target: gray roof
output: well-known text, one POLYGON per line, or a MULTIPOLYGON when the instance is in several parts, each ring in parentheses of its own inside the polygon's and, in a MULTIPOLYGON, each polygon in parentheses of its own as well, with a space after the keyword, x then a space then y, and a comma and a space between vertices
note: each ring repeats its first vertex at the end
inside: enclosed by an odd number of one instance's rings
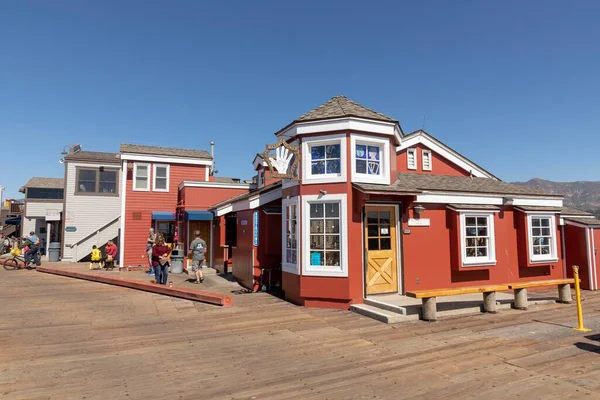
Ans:
POLYGON ((448 204, 448 206, 446 207, 456 210, 492 210, 492 211, 496 210, 500 210, 500 207, 492 205, 470 204, 448 204))
POLYGON ((222 177, 214 177, 214 181, 218 183, 242 183, 241 179, 240 178, 222 177))
POLYGON ((228 204, 235 203, 239 201, 244 200, 258 194, 266 193, 281 187, 283 181, 278 181, 263 187, 231 198, 220 202, 213 205, 210 209, 215 209, 228 204))
POLYGON ((411 173, 398 173, 397 178, 393 184, 389 185, 365 184, 354 184, 355 187, 364 192, 378 192, 421 193, 425 191, 434 191, 490 194, 509 195, 547 196, 552 197, 562 198, 562 196, 552 194, 533 188, 507 183, 489 178, 468 177, 460 176, 434 175, 411 173))
POLYGON ((348 117, 355 117, 388 122, 398 123, 398 121, 390 117, 366 107, 349 99, 341 94, 332 98, 325 103, 310 111, 302 115, 296 119, 290 124, 278 131, 276 135, 294 123, 348 117))
POLYGON ((152 146, 129 144, 120 144, 120 153, 127 153, 142 154, 155 155, 170 156, 199 159, 207 159, 211 161, 212 157, 209 152, 202 150, 172 148, 152 146))
POLYGON ((64 178, 52 178, 38 177, 34 177, 29 179, 29 180, 21 189, 28 188, 49 188, 64 189, 64 178))
POLYGON ((588 212, 568 207, 562 207, 561 212, 562 215, 581 216, 593 216, 593 214, 588 212))
POLYGON ((567 217, 566 220, 571 221, 587 226, 600 227, 600 220, 595 218, 579 218, 567 217))
POLYGON ((70 161, 92 161, 102 163, 113 163, 117 164, 120 163, 120 153, 105 152, 85 151, 79 151, 79 152, 65 156, 65 160, 70 161))
POLYGON ((557 213, 562 211, 562 207, 558 207, 538 206, 515 206, 516 209, 526 211, 549 212, 553 212, 557 213))

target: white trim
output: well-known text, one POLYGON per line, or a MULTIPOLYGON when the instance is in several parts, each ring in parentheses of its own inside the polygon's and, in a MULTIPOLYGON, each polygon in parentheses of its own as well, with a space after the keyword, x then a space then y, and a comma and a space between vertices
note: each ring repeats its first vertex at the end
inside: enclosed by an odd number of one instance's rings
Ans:
POLYGON ((388 138, 380 138, 367 136, 363 135, 351 134, 350 140, 351 178, 351 182, 390 184, 390 144, 388 138), (378 147, 380 152, 380 158, 379 162, 380 166, 380 175, 372 175, 364 173, 360 173, 356 172, 356 145, 363 145, 375 147, 378 147))
POLYGON ((337 134, 333 135, 306 138, 302 143, 302 184, 316 184, 331 183, 346 182, 347 176, 346 168, 347 164, 346 134, 337 134), (333 144, 340 144, 340 174, 327 174, 313 175, 311 172, 311 152, 310 148, 313 146, 319 146, 329 145, 333 144))
POLYGON ((591 226, 587 225, 574 221, 568 220, 570 219, 566 219, 564 220, 565 224, 579 227, 584 228, 599 228, 600 226, 600 224, 598 225, 591 226))
POLYGON ((209 167, 206 167, 205 170, 205 181, 207 181, 208 183, 209 179, 209 167))
POLYGON ((432 140, 425 132, 420 132, 407 139, 404 139, 400 146, 396 147, 396 151, 397 153, 405 149, 407 149, 421 143, 434 152, 450 161, 467 172, 472 171, 474 176, 496 179, 493 175, 474 164, 473 162, 460 155, 447 146, 432 140))
POLYGON ((275 136, 288 138, 310 134, 337 131, 359 131, 392 136, 396 138, 397 143, 401 142, 400 130, 397 123, 393 122, 379 121, 354 117, 344 117, 344 118, 294 123, 275 136))
POLYGON ((255 195, 243 200, 229 204, 224 205, 216 209, 215 216, 221 216, 232 212, 246 210, 255 209, 265 204, 267 204, 282 197, 282 189, 280 188, 264 193, 255 195))
POLYGON ((305 195, 301 197, 302 203, 302 214, 301 235, 306 246, 301 246, 302 250, 302 275, 307 276, 342 277, 348 277, 348 221, 347 194, 327 194, 325 195, 305 195), (322 203, 326 202, 340 202, 340 267, 312 267, 310 264, 310 219, 309 205, 313 203, 322 203))
POLYGON ((170 186, 170 165, 168 164, 153 164, 153 173, 152 186, 152 190, 156 192, 169 192, 170 186), (157 169, 158 168, 160 167, 165 167, 166 169, 166 189, 157 189, 156 187, 157 169))
POLYGON ((227 183, 215 182, 193 181, 182 181, 179 186, 179 190, 185 187, 211 188, 237 189, 250 189, 250 184, 246 183, 227 183))
POLYGON ((560 227, 561 231, 561 249, 563 261, 563 277, 567 279, 567 266, 568 266, 567 262, 565 233, 564 226, 562 223, 560 227))
MULTIPOLYGON (((423 203, 452 204, 467 204, 490 205, 503 205, 505 196, 494 194, 453 193, 435 192, 426 192, 416 196, 416 202, 423 203)), ((562 207, 563 202, 562 198, 542 197, 514 197, 512 204, 514 206, 522 205, 537 206, 562 207)))
POLYGON ((255 171, 256 171, 259 166, 267 167, 268 166, 267 162, 263 159, 262 155, 257 154, 254 159, 252 164, 255 171), (263 160, 261 164, 259 160, 263 160))
MULTIPOLYGON (((554 214, 550 213, 541 214, 537 213, 527 213, 527 223, 528 245, 529 260, 531 264, 548 263, 558 262, 557 245, 557 240, 556 217, 554 214), (549 228, 551 233, 550 246, 550 254, 546 255, 533 255, 533 233, 532 218, 547 218, 550 222, 549 228)), ((544 228, 540 224, 540 229, 544 228)))
POLYGON ((209 260, 210 264, 210 268, 213 268, 213 255, 214 251, 213 232, 214 228, 213 226, 214 220, 210 220, 212 221, 206 221, 209 223, 210 231, 210 247, 209 252, 210 250, 210 256, 209 260))
POLYGON ((495 217, 493 212, 467 212, 459 212, 460 219, 459 230, 460 228, 461 250, 461 265, 466 268, 468 267, 491 266, 496 265, 495 238, 495 226, 494 221, 495 217), (471 217, 471 216, 476 218, 487 217, 488 245, 487 247, 488 253, 487 257, 466 257, 466 236, 465 232, 466 228, 466 217, 471 217))
POLYGON ((422 152, 422 158, 421 156, 422 164, 422 170, 425 171, 432 171, 432 151, 423 149, 422 152), (425 163, 426 157, 426 155, 429 163, 427 167, 425 163))
POLYGON ((593 265, 592 269, 594 278, 594 290, 598 289, 597 265, 597 261, 596 257, 595 246, 594 229, 590 228, 589 231, 591 235, 591 242, 590 251, 592 256, 593 264, 593 265))
POLYGON ((498 213, 502 210, 498 209, 486 209, 468 208, 468 204, 465 204, 466 208, 455 208, 448 205, 447 208, 451 210, 455 211, 459 213, 498 213))
POLYGON ((287 199, 282 199, 282 259, 281 263, 283 272, 299 275, 300 271, 301 247, 299 246, 300 240, 300 235, 299 228, 301 224, 299 214, 300 206, 299 197, 295 196, 287 199), (287 207, 292 205, 296 206, 296 230, 295 234, 296 238, 296 264, 286 263, 287 256, 286 235, 287 207))
POLYGON ((134 162, 133 167, 133 175, 132 190, 135 191, 150 191, 151 183, 151 164, 147 163, 140 163, 134 162), (138 166, 145 166, 147 171, 147 188, 137 188, 136 181, 138 166))
POLYGON ((591 256, 590 235, 590 228, 586 227, 585 229, 586 243, 586 256, 587 260, 588 276, 590 290, 594 290, 594 286, 593 277, 591 269, 592 260, 591 256))
POLYGON ((146 162, 152 163, 154 162, 161 163, 178 164, 201 165, 211 166, 214 162, 212 160, 208 160, 191 158, 169 156, 153 155, 142 155, 122 153, 121 158, 122 160, 126 160, 146 162))
POLYGON ((418 153, 416 148, 411 148, 407 149, 407 169, 410 170, 417 170, 418 160, 418 153), (411 164, 411 160, 410 155, 411 153, 412 155, 413 164, 411 164))
POLYGON ((127 161, 122 161, 122 168, 120 176, 121 180, 121 189, 120 193, 121 197, 120 233, 119 254, 119 267, 124 267, 124 256, 125 234, 125 229, 126 197, 127 173, 128 173, 127 166, 127 161))

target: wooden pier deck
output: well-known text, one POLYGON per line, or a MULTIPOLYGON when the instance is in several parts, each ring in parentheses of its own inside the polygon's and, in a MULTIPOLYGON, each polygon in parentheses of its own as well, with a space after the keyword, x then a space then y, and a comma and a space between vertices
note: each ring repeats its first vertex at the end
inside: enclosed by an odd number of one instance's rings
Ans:
POLYGON ((389 326, 348 311, 309 309, 295 306, 264 293, 252 294, 227 286, 234 297, 234 307, 225 308, 149 293, 26 270, 8 271, 0 267, 0 399, 394 399, 600 399, 600 295, 588 292, 584 304, 586 323, 593 331, 584 335, 569 329, 575 322, 575 305, 545 305, 525 311, 507 310, 495 315, 480 315, 440 320, 436 323, 415 322, 389 326))

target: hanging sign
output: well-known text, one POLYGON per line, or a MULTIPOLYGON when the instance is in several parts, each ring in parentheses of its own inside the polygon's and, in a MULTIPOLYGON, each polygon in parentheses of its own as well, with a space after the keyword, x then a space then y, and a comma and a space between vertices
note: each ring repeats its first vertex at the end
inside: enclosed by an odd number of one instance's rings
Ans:
POLYGON ((289 144, 286 140, 282 138, 275 145, 267 145, 265 151, 261 156, 266 162, 272 177, 299 181, 298 174, 299 152, 297 147, 289 144), (275 154, 271 154, 274 150, 275 154))
POLYGON ((258 247, 259 243, 259 213, 256 209, 253 213, 253 245, 258 247))

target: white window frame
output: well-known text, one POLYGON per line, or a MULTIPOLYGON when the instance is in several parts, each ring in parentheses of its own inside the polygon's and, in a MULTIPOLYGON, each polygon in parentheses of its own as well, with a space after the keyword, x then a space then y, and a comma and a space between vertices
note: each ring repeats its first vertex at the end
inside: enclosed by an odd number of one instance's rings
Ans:
POLYGON ((153 177, 152 181, 153 191, 160 192, 169 192, 170 178, 170 165, 168 164, 153 164, 153 177), (156 187, 157 172, 158 171, 156 170, 161 167, 167 168, 166 169, 166 189, 160 189, 156 187))
POLYGON ((265 186, 265 171, 264 167, 258 170, 258 187, 260 188, 265 186))
POLYGON ((351 178, 352 182, 385 184, 390 184, 390 143, 388 138, 381 138, 352 134, 350 142, 351 144, 351 178), (366 173, 358 173, 356 170, 356 145, 361 145, 379 147, 380 153, 380 175, 374 175, 366 173))
POLYGON ((528 244, 529 260, 531 264, 541 263, 556 262, 558 261, 557 244, 556 216, 553 214, 527 213, 527 226, 528 244), (550 242, 550 254, 542 255, 533 255, 533 228, 532 219, 534 218, 546 218, 550 220, 549 226, 551 235, 550 242))
POLYGON ((284 272, 291 273, 296 275, 300 275, 300 260, 302 256, 302 252, 300 244, 300 235, 299 228, 301 224, 299 197, 298 196, 282 200, 282 269, 284 272), (286 228, 288 209, 291 205, 296 207, 296 229, 295 233, 296 239, 296 262, 295 264, 287 262, 287 226, 286 228))
POLYGON ((416 148, 408 148, 407 151, 407 169, 412 170, 417 170, 418 160, 418 153, 416 148), (413 156, 414 162, 414 165, 411 165, 409 156, 412 152, 413 156))
POLYGON ((482 211, 465 211, 460 213, 460 230, 461 262, 463 267, 491 266, 496 265, 495 236, 494 216, 496 212, 482 211), (466 218, 468 217, 480 218, 483 217, 487 218, 488 240, 488 257, 466 257, 466 218))
POLYGON ((346 134, 337 134, 332 135, 304 138, 302 142, 302 184, 315 184, 332 183, 345 182, 347 178, 347 159, 346 138, 346 134), (340 174, 323 174, 313 175, 311 165, 311 146, 335 145, 333 144, 340 144, 340 174))
POLYGON ((133 169, 133 181, 132 190, 135 191, 150 191, 151 183, 151 164, 149 163, 138 162, 134 162, 133 169), (141 166, 145 166, 147 171, 147 187, 145 188, 138 188, 137 185, 137 181, 138 167, 140 167, 141 166))
POLYGON ((348 225, 347 194, 327 194, 325 195, 306 195, 302 196, 301 220, 302 240, 302 275, 307 276, 340 277, 348 277, 348 233, 348 225), (316 203, 327 203, 330 202, 339 202, 340 206, 340 267, 310 266, 310 205, 316 203))
POLYGON ((432 171, 432 151, 423 149, 422 152, 422 170, 427 171, 432 171), (426 166, 425 160, 427 159, 429 162, 429 166, 426 166))

